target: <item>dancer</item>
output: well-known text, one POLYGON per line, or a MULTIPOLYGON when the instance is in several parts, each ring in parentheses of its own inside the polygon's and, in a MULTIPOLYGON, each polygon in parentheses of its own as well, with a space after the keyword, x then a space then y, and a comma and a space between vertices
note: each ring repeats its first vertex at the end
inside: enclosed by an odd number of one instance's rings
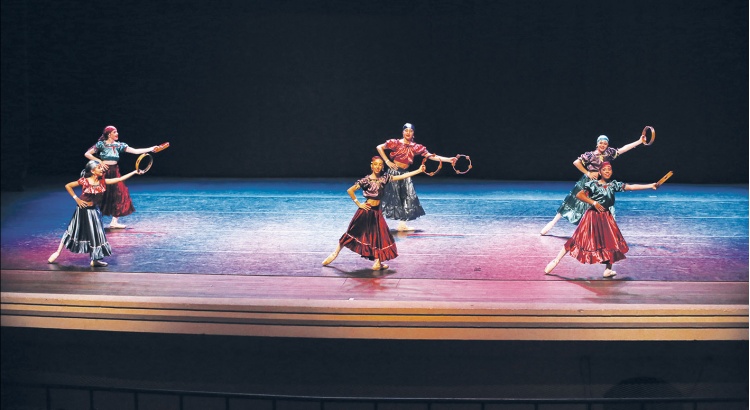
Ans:
POLYGON ((342 235, 336 248, 322 263, 324 266, 329 264, 335 260, 343 246, 370 260, 375 260, 371 270, 384 270, 390 267, 383 262, 394 258, 398 256, 395 242, 383 217, 380 207, 385 188, 393 181, 399 181, 424 172, 426 167, 422 166, 417 170, 397 175, 382 174, 384 166, 383 160, 377 156, 373 156, 371 162, 372 173, 359 180, 346 191, 359 208, 353 217, 346 232, 342 235), (355 195, 355 191, 361 188, 366 199, 365 203, 360 203, 355 195))
MULTIPOLYGON (((403 127, 402 134, 402 139, 390 139, 376 147, 385 164, 389 167, 387 174, 394 176, 403 175, 413 162, 415 155, 421 155, 435 161, 448 162, 455 165, 458 158, 454 157, 449 158, 430 153, 424 145, 414 143, 414 126, 407 122, 403 127), (384 150, 390 150, 390 160, 384 150)), ((409 231, 414 230, 406 225, 406 221, 411 221, 425 214, 410 178, 406 178, 396 183, 387 185, 383 198, 383 212, 387 218, 399 220, 397 231, 409 231)))
POLYGON ((627 184, 611 179, 613 173, 611 163, 603 162, 599 171, 600 179, 586 182, 582 190, 577 194, 577 198, 589 208, 584 214, 572 236, 564 245, 556 257, 545 268, 545 274, 549 274, 557 265, 563 256, 568 252, 580 262, 586 264, 602 263, 606 266, 602 277, 608 278, 616 275, 616 271, 612 270, 613 263, 626 258, 625 254, 628 250, 628 246, 621 233, 609 209, 615 202, 615 192, 651 189, 658 189, 658 183, 646 184, 627 184))
MULTIPOLYGON (((609 147, 609 138, 605 135, 600 135, 597 139, 597 146, 595 150, 584 153, 575 160, 573 164, 583 175, 564 199, 552 221, 551 221, 540 231, 540 235, 546 235, 549 230, 563 217, 573 224, 578 224, 580 220, 587 208, 587 204, 578 200, 576 196, 581 190, 586 183, 592 180, 597 180, 599 176, 597 170, 602 162, 611 162, 620 155, 625 153, 646 141, 646 136, 642 135, 640 139, 632 143, 626 145, 618 149, 609 147)), ((614 208, 610 210, 614 214, 614 208)))
MULTIPOLYGON (((141 154, 153 152, 158 146, 138 149, 130 147, 125 143, 119 141, 119 136, 117 128, 110 125, 105 127, 102 134, 96 144, 84 154, 87 159, 100 162, 105 174, 105 178, 115 179, 121 176, 118 165, 119 158, 121 153, 141 154)), ((123 228, 127 226, 118 222, 118 218, 132 214, 135 210, 126 185, 120 182, 114 185, 107 190, 102 201, 101 208, 101 214, 112 217, 109 228, 123 228)))
POLYGON ((63 235, 58 248, 48 259, 48 263, 53 263, 60 254, 63 246, 74 253, 90 253, 91 267, 103 267, 109 265, 101 259, 111 254, 111 248, 106 238, 101 219, 101 214, 99 206, 107 189, 106 185, 120 183, 136 174, 143 174, 143 171, 135 170, 121 177, 109 179, 104 178, 103 166, 97 161, 89 161, 81 174, 81 178, 66 184, 65 188, 78 205, 71 219, 67 229, 63 235), (73 187, 81 186, 82 193, 80 198, 75 194, 73 187))

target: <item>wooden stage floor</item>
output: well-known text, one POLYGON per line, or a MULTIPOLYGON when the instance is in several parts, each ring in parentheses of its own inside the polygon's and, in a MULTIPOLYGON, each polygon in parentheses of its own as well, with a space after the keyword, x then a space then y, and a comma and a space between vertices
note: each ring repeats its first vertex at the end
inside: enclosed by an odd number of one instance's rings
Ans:
POLYGON ((631 248, 626 260, 616 263, 617 277, 604 280, 601 265, 583 265, 567 255, 551 276, 542 272, 575 228, 563 220, 546 236, 538 235, 574 182, 521 182, 415 178, 415 185, 427 215, 413 222, 414 233, 394 233, 400 254, 385 271, 372 271, 370 262, 345 249, 334 263, 324 268, 320 262, 332 251, 356 209, 345 192, 353 180, 154 179, 147 176, 128 181, 137 212, 123 219, 127 229, 107 231, 113 251, 108 268, 89 268, 87 256, 64 251, 55 263, 47 264, 72 213, 74 204, 60 183, 34 186, 22 193, 2 193, 2 326, 227 335, 379 339, 549 340, 748 340, 748 186, 667 184, 659 190, 621 193, 617 200, 617 221, 631 248))

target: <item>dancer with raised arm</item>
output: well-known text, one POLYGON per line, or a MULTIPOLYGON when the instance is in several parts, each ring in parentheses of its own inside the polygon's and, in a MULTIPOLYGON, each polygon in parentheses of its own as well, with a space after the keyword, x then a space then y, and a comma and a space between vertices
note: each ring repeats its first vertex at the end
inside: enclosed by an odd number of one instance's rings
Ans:
POLYGON ((58 258, 63 247, 74 253, 89 253, 91 267, 103 267, 109 265, 101 259, 111 254, 111 247, 107 240, 101 219, 101 213, 99 208, 108 185, 117 184, 137 174, 141 174, 144 172, 135 170, 121 177, 109 179, 105 178, 103 168, 98 161, 89 161, 78 180, 66 184, 65 188, 78 205, 61 240, 58 249, 48 258, 48 262, 52 263, 58 258), (74 188, 80 186, 82 191, 80 198, 75 194, 74 188))
POLYGON ((609 209, 615 202, 615 192, 651 189, 657 189, 662 181, 650 184, 627 184, 611 179, 613 173, 611 163, 603 162, 599 171, 599 179, 586 182, 576 197, 589 208, 584 214, 572 236, 564 245, 558 254, 544 269, 545 274, 549 274, 558 264, 564 255, 568 252, 581 263, 588 264, 600 263, 605 265, 603 277, 608 278, 616 275, 616 271, 612 270, 613 264, 618 261, 626 258, 625 254, 629 249, 609 209))
POLYGON ((374 261, 372 270, 384 270, 390 267, 382 262, 396 258, 398 255, 395 241, 385 221, 380 207, 385 188, 394 181, 398 181, 423 173, 426 167, 422 166, 417 170, 397 175, 382 174, 384 166, 383 160, 377 156, 371 159, 371 173, 358 181, 346 191, 358 208, 353 217, 346 232, 342 235, 336 248, 322 263, 324 266, 334 262, 343 246, 367 259, 374 261), (355 191, 360 189, 361 189, 366 200, 363 204, 356 198, 355 191))
MULTIPOLYGON (((414 142, 414 125, 407 123, 403 126, 401 139, 390 139, 376 148, 388 169, 387 174, 393 176, 403 175, 413 162, 415 155, 421 155, 435 161, 448 162, 455 165, 458 157, 445 157, 430 153, 425 146, 414 142), (386 149, 390 151, 389 155, 385 154, 386 149)), ((383 214, 388 218, 399 221, 397 231, 409 231, 414 230, 406 225, 406 221, 411 221, 425 214, 410 178, 405 178, 387 186, 382 201, 383 214)))
MULTIPOLYGON (((559 207, 555 216, 540 232, 541 235, 546 235, 559 220, 563 217, 573 224, 578 224, 581 218, 588 207, 587 204, 578 200, 576 196, 587 182, 599 179, 598 170, 602 162, 610 162, 639 145, 644 144, 647 138, 643 134, 640 139, 617 149, 609 146, 609 138, 605 135, 600 135, 597 139, 597 145, 595 150, 584 153, 575 160, 573 164, 583 175, 564 199, 562 203, 559 207)), ((610 210, 614 215, 614 208, 610 210)))
MULTIPOLYGON (((154 152, 159 146, 154 146, 147 148, 133 148, 123 142, 119 141, 119 134, 117 128, 110 125, 105 127, 97 143, 84 154, 87 159, 100 162, 107 178, 114 179, 120 177, 118 162, 122 153, 139 154, 154 152)), ((112 218, 108 228, 123 228, 127 226, 118 222, 118 218, 132 214, 135 210, 126 185, 121 182, 110 187, 106 192, 101 205, 101 213, 112 218)))

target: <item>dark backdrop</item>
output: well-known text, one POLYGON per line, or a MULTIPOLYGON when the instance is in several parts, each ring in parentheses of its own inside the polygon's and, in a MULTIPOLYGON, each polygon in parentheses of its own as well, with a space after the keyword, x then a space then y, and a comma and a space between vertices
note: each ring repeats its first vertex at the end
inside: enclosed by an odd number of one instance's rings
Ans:
MULTIPOLYGON (((441 155, 470 154, 474 167, 465 177, 443 170, 440 177, 515 180, 577 180, 578 172, 570 164, 580 153, 593 149, 597 135, 606 133, 617 147, 636 140, 646 124, 658 130, 654 146, 639 147, 616 161, 615 172, 618 179, 634 182, 654 181, 672 169, 677 183, 748 183, 748 2, 744 0, 567 0, 442 0, 392 1, 236 0, 84 1, 2 0, 2 176, 4 189, 13 189, 32 175, 77 175, 86 161, 82 153, 95 142, 105 124, 118 126, 121 140, 139 149, 169 140, 171 148, 157 155, 150 175, 197 177, 358 177, 367 172, 376 144, 399 136, 403 122, 415 123, 417 141, 441 155)), ((121 167, 130 170, 136 157, 128 154, 121 167)))

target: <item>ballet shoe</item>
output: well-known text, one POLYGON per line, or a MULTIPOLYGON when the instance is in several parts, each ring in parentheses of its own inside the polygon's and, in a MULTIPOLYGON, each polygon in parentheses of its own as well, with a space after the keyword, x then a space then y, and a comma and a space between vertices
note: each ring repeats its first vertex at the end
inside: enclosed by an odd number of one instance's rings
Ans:
POLYGON ((401 221, 398 225, 396 229, 399 232, 407 232, 414 231, 415 229, 411 227, 407 226, 405 222, 401 221))
POLYGON ((328 265, 336 259, 338 255, 335 253, 331 253, 322 263, 323 266, 327 266, 328 265))
POLYGON ((615 276, 617 274, 616 271, 609 269, 605 269, 604 274, 603 272, 603 277, 607 278, 615 276))
POLYGON ((389 268, 389 265, 381 263, 382 264, 377 265, 373 265, 372 270, 385 270, 389 268))
POLYGON ((559 260, 555 259, 552 260, 552 261, 548 263, 544 270, 545 274, 549 274, 555 268, 559 262, 559 260))
POLYGON ((108 266, 108 263, 100 260, 92 260, 90 264, 91 267, 104 267, 108 266))
POLYGON ((112 229, 122 229, 126 228, 126 225, 117 223, 115 224, 110 223, 109 228, 112 229))
POLYGON ((48 259, 48 263, 52 263, 59 257, 60 253, 59 251, 55 251, 48 259))

